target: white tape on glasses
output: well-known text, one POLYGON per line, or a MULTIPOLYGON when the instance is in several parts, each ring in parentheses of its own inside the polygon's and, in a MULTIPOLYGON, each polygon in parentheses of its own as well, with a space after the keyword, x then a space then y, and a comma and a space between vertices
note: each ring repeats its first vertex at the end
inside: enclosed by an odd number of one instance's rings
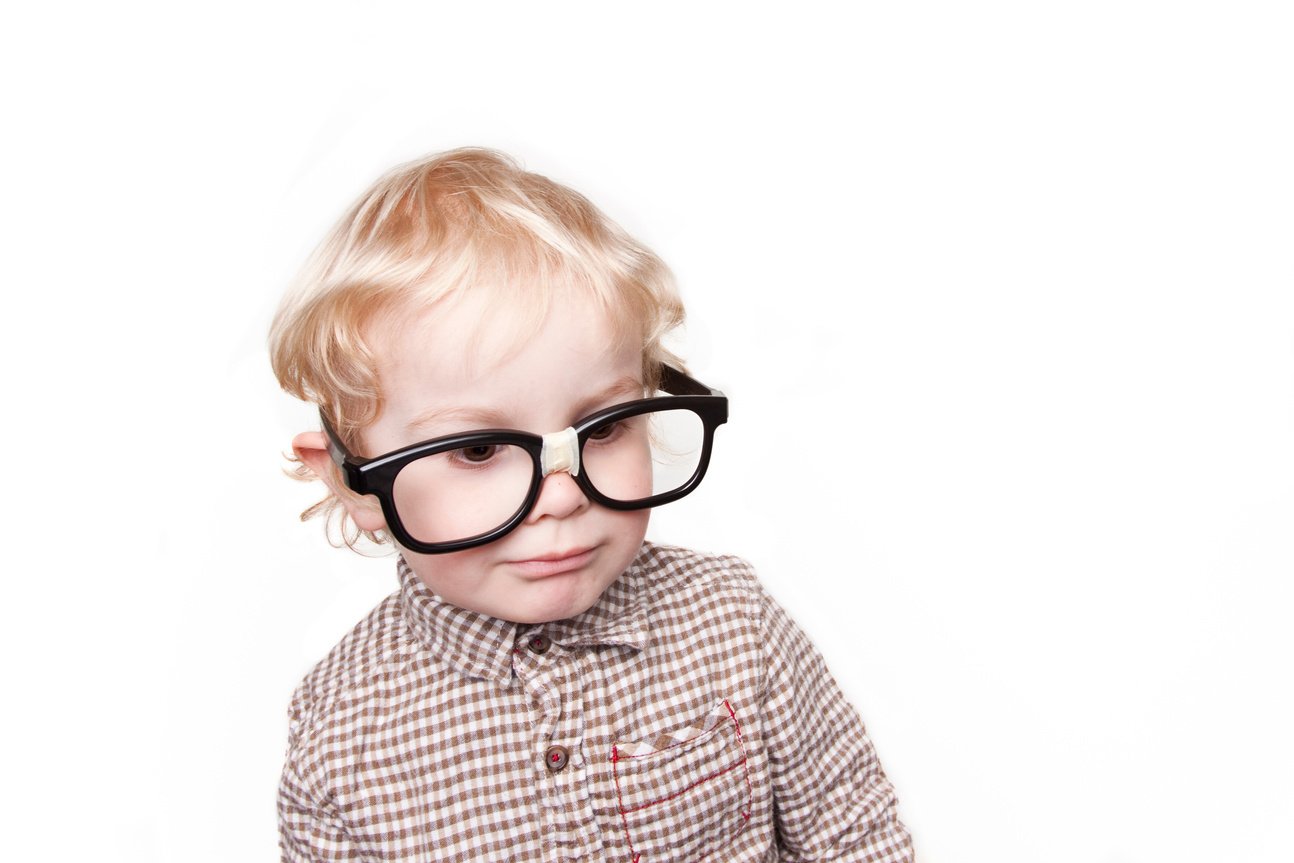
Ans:
POLYGON ((579 474, 579 443, 577 433, 573 427, 569 427, 564 430, 543 435, 543 442, 541 458, 542 471, 545 476, 558 471, 568 471, 573 478, 579 474))

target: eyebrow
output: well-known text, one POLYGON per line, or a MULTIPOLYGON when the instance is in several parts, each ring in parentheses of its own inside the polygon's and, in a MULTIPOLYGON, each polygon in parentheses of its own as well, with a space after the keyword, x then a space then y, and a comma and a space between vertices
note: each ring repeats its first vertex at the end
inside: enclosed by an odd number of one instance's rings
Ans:
POLYGON ((505 414, 497 409, 449 407, 450 408, 433 408, 413 417, 405 428, 406 433, 423 432, 429 428, 439 425, 461 425, 466 430, 485 428, 500 428, 508 426, 505 414))
POLYGON ((636 376, 624 376, 613 383, 599 393, 581 403, 576 416, 572 420, 585 416, 604 407, 609 407, 624 398, 632 399, 645 397, 645 386, 636 376))
MULTIPOLYGON (((425 434, 427 429, 452 424, 460 426, 462 431, 490 428, 510 428, 512 424, 506 412, 495 408, 477 407, 447 407, 430 409, 413 417, 405 427, 406 434, 421 433, 425 434)), ((599 392, 579 403, 577 414, 572 421, 605 407, 609 407, 623 398, 640 398, 645 396, 645 388, 641 381, 632 376, 624 376, 599 392)), ((457 431, 445 431, 436 435, 453 433, 457 431)))

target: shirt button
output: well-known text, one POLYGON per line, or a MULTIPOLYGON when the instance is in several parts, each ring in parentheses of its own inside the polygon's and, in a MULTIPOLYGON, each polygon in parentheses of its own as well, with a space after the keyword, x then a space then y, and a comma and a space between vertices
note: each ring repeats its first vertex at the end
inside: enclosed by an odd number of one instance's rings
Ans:
POLYGON ((568 749, 562 746, 552 746, 545 752, 545 765, 550 772, 555 773, 561 771, 569 763, 569 753, 568 749))
POLYGON ((527 642, 527 646, 530 651, 536 654, 543 654, 548 650, 551 645, 550 639, 540 633, 529 638, 527 642))

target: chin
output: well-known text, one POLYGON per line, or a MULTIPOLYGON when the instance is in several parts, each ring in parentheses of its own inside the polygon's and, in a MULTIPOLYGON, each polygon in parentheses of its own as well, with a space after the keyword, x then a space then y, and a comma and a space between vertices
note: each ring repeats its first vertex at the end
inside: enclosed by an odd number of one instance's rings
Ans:
POLYGON ((538 624, 556 621, 576 616, 586 611, 594 605, 605 590, 605 586, 598 588, 582 582, 577 578, 566 579, 562 576, 553 576, 528 586, 524 592, 525 598, 524 606, 514 609, 516 613, 510 617, 514 622, 526 624, 538 624))

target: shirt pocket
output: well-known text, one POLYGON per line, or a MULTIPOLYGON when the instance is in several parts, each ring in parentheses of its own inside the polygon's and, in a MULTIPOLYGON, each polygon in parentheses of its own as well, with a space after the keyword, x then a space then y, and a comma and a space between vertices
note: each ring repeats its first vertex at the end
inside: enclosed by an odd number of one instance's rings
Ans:
POLYGON ((617 798, 617 810, 629 849, 629 863, 693 863, 725 849, 750 820, 752 793, 745 746, 737 716, 729 702, 725 700, 697 721, 641 742, 615 744, 610 757, 617 798))

